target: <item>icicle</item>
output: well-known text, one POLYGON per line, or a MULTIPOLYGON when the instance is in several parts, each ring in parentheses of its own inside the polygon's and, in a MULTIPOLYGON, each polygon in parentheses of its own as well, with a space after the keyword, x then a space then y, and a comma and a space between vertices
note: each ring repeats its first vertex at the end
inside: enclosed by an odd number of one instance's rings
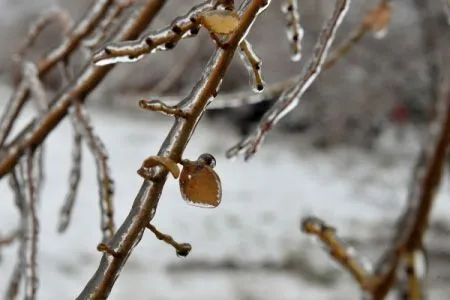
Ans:
POLYGON ((287 25, 288 27, 286 31, 286 35, 289 40, 291 44, 291 57, 292 61, 300 61, 302 54, 302 50, 301 45, 304 35, 304 31, 300 23, 300 18, 298 4, 298 0, 287 0, 282 6, 282 12, 286 15, 287 25))
POLYGON ((256 54, 252 48, 251 44, 247 40, 243 40, 239 47, 239 53, 242 60, 244 64, 247 69, 251 80, 250 84, 252 87, 254 92, 262 92, 265 84, 261 72, 261 67, 262 63, 260 59, 256 54))

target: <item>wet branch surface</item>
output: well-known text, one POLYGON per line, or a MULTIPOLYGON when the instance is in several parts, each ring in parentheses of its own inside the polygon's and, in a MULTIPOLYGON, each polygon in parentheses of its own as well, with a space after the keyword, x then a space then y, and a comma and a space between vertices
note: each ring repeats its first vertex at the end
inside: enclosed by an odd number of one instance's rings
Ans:
MULTIPOLYGON (((259 13, 267 7, 269 1, 259 0, 246 0, 239 9, 240 21, 237 30, 228 37, 226 49, 218 48, 210 59, 202 74, 201 78, 196 84, 190 94, 179 103, 178 107, 186 113, 186 117, 176 117, 174 124, 158 153, 159 156, 169 157, 173 161, 180 162, 185 148, 204 112, 206 107, 216 94, 221 81, 240 43, 245 37, 250 27, 259 13)), ((148 224, 153 217, 168 174, 166 169, 158 168, 153 177, 152 181, 148 180, 144 181, 134 201, 131 211, 110 242, 108 246, 116 255, 105 253, 96 272, 77 299, 105 299, 109 294, 120 271, 134 248, 140 240, 148 224)))

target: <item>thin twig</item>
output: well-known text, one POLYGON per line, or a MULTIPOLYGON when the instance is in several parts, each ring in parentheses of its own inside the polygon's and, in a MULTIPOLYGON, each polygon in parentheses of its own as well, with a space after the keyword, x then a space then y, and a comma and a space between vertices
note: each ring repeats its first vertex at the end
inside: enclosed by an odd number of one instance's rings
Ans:
POLYGON ((73 21, 69 13, 65 10, 58 7, 52 7, 41 15, 35 23, 31 25, 29 31, 14 57, 15 60, 20 61, 22 60, 28 50, 33 44, 37 39, 41 32, 48 26, 52 23, 55 22, 59 23, 62 27, 63 36, 65 35, 73 25, 73 21))
POLYGON ((212 9, 211 1, 208 1, 193 7, 188 13, 183 16, 176 18, 171 25, 158 31, 149 33, 137 41, 129 41, 110 44, 106 45, 103 49, 94 54, 93 61, 97 66, 108 65, 123 62, 135 62, 143 58, 145 54, 152 53, 156 51, 162 51, 174 48, 178 42, 180 40, 198 32, 197 17, 203 12, 212 9))
POLYGON ((108 155, 104 144, 94 132, 90 119, 84 107, 77 100, 76 103, 70 108, 74 111, 71 114, 72 120, 78 131, 86 142, 95 160, 97 171, 97 179, 99 187, 99 198, 101 214, 101 228, 103 235, 102 242, 108 242, 115 232, 113 199, 114 189, 114 183, 111 174, 108 161, 108 155))
POLYGON ((35 164, 32 151, 28 150, 23 159, 24 168, 25 206, 26 204, 25 213, 25 230, 23 238, 25 241, 25 259, 24 263, 25 287, 25 299, 30 300, 35 299, 38 286, 37 261, 39 224, 39 221, 37 215, 37 187, 33 172, 35 164))
POLYGON ((337 237, 335 228, 331 227, 321 220, 314 217, 307 217, 302 222, 301 227, 304 232, 310 235, 317 236, 324 245, 326 250, 334 260, 341 264, 344 268, 348 270, 360 286, 364 286, 366 281, 370 274, 371 270, 371 266, 364 262, 356 256, 354 249, 347 245, 337 237))
POLYGON ((304 31, 300 23, 300 17, 298 5, 298 0, 285 0, 285 3, 283 3, 282 8, 283 13, 286 15, 287 24, 287 28, 286 33, 290 43, 291 53, 291 59, 294 61, 300 61, 302 54, 302 47, 301 45, 304 34, 304 31))
MULTIPOLYGON (((239 27, 227 40, 228 47, 224 49, 217 49, 206 66, 201 78, 187 97, 180 102, 180 107, 190 114, 188 118, 176 118, 173 126, 158 153, 159 156, 165 156, 170 158, 174 161, 180 161, 187 144, 213 95, 216 91, 235 52, 240 42, 247 34, 257 15, 265 9, 270 1, 258 0, 245 0, 239 10, 241 17, 239 27)), ((146 227, 153 217, 168 174, 167 170, 159 167, 156 172, 154 181, 144 180, 140 190, 137 195, 129 214, 108 245, 117 253, 121 255, 117 257, 103 256, 97 270, 77 299, 105 299, 109 294, 119 273, 133 249, 140 240, 146 227)))
POLYGON ((179 256, 186 257, 192 249, 192 248, 191 244, 187 243, 179 243, 173 239, 170 235, 165 234, 161 232, 153 225, 149 223, 147 226, 148 229, 154 233, 157 239, 161 240, 170 245, 176 250, 176 254, 179 256))
POLYGON ((233 157, 240 153, 245 152, 245 160, 248 160, 257 150, 265 137, 274 125, 297 106, 302 96, 319 75, 321 71, 330 47, 335 37, 336 32, 348 10, 350 4, 350 0, 337 0, 333 14, 324 27, 321 32, 314 52, 310 62, 307 67, 299 77, 295 86, 283 92, 276 102, 266 113, 255 130, 243 140, 227 152, 227 157, 233 157))
POLYGON ((70 222, 72 213, 76 198, 81 175, 82 148, 82 134, 75 130, 73 142, 72 157, 72 165, 70 173, 69 184, 69 189, 68 193, 65 198, 64 203, 60 211, 58 229, 60 233, 64 232, 67 228, 70 222))
POLYGON ((108 36, 110 36, 115 24, 114 24, 122 15, 126 10, 128 8, 132 5, 134 1, 119 1, 107 10, 108 11, 106 15, 94 32, 94 36, 88 40, 83 41, 83 45, 88 48, 92 50, 96 48, 107 39, 108 36))
POLYGON ((16 299, 19 291, 20 284, 23 278, 25 266, 24 264, 25 260, 25 245, 26 245, 24 235, 26 228, 27 217, 26 212, 27 205, 26 204, 25 196, 23 192, 23 167, 20 163, 17 168, 11 171, 9 178, 9 185, 13 191, 14 195, 15 204, 20 214, 20 227, 19 234, 20 242, 17 255, 17 259, 9 283, 8 287, 5 294, 5 299, 10 300, 16 299))
POLYGON ((253 49, 251 45, 247 40, 243 40, 239 46, 239 53, 241 58, 249 73, 251 80, 251 85, 254 92, 262 92, 265 84, 261 72, 261 67, 262 63, 260 58, 256 54, 253 49))

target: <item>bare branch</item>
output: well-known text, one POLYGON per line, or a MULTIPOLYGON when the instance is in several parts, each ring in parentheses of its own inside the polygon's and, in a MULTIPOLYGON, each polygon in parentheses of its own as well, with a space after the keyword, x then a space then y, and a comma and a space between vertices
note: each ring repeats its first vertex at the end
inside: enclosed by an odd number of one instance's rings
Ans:
POLYGON ((83 45, 88 48, 92 50, 96 48, 107 39, 108 36, 110 36, 111 32, 114 27, 115 23, 122 15, 126 9, 130 7, 135 1, 118 1, 118 3, 114 3, 114 5, 108 10, 106 15, 104 19, 100 23, 94 33, 94 36, 88 40, 83 41, 83 45))
POLYGON ((260 58, 256 54, 252 48, 251 44, 247 40, 243 40, 240 44, 239 49, 239 53, 241 58, 249 73, 251 80, 251 84, 254 92, 262 92, 265 84, 261 72, 261 67, 262 63, 260 58))
POLYGON ((93 130, 90 119, 84 107, 79 102, 70 108, 73 110, 71 114, 72 120, 76 127, 78 133, 82 135, 95 159, 97 171, 97 179, 99 187, 99 192, 101 215, 101 227, 103 235, 103 242, 107 242, 113 235, 115 231, 113 202, 114 184, 110 171, 108 160, 108 155, 105 147, 103 143, 93 130))
POLYGON ((329 226, 319 219, 314 217, 307 217, 302 222, 301 227, 304 232, 310 235, 316 236, 320 239, 329 255, 349 272, 358 283, 361 286, 365 286, 366 281, 369 277, 372 268, 370 264, 364 263, 362 259, 355 254, 355 250, 347 245, 337 237, 335 228, 329 226))
POLYGON ((298 4, 298 0, 285 0, 285 3, 283 3, 282 8, 283 13, 286 15, 287 27, 286 34, 291 45, 291 59, 294 61, 300 61, 302 54, 302 48, 301 43, 304 35, 304 31, 300 23, 300 18, 298 4))
POLYGON ((274 125, 297 106, 301 97, 304 93, 315 80, 321 72, 324 63, 329 49, 333 41, 337 30, 348 10, 350 4, 350 0, 337 0, 333 14, 323 29, 320 35, 312 58, 310 62, 299 78, 297 84, 291 88, 283 92, 279 98, 263 117, 258 126, 252 133, 234 147, 227 152, 228 157, 236 156, 240 153, 245 152, 245 160, 248 160, 257 150, 265 137, 274 125))
POLYGON ((211 1, 207 1, 192 8, 186 15, 179 17, 173 21, 171 25, 161 30, 146 35, 138 41, 129 41, 112 44, 107 45, 104 49, 94 54, 93 61, 98 66, 113 64, 120 62, 134 62, 140 60, 146 54, 152 53, 156 51, 162 51, 174 48, 177 43, 180 39, 188 37, 198 32, 198 26, 197 21, 198 15, 207 10, 212 8, 211 1))
POLYGON ((66 34, 73 25, 73 21, 69 13, 65 10, 58 7, 53 6, 42 14, 35 23, 31 25, 29 31, 14 57, 14 59, 18 61, 22 60, 28 50, 34 43, 38 37, 41 32, 49 25, 54 22, 59 23, 62 27, 62 31, 64 35, 66 34))
POLYGON ((424 252, 420 250, 413 252, 408 252, 404 254, 402 261, 400 265, 400 281, 398 291, 400 299, 404 299, 417 300, 426 299, 424 293, 424 284, 423 280, 426 275, 426 264, 424 252))
POLYGON ((72 152, 72 167, 70 173, 69 185, 69 189, 68 193, 65 198, 64 203, 60 211, 58 230, 60 233, 64 232, 67 228, 70 222, 72 213, 76 198, 81 175, 82 148, 82 134, 75 130, 74 137, 73 147, 72 152))
POLYGON ((49 106, 45 89, 43 85, 38 76, 39 76, 37 66, 33 63, 27 61, 23 63, 23 73, 24 81, 28 84, 31 94, 34 99, 38 113, 41 115, 47 111, 49 106))
POLYGON ((23 172, 25 191, 24 196, 26 207, 24 210, 24 215, 22 217, 24 231, 23 236, 25 247, 24 273, 25 277, 25 298, 30 300, 35 299, 38 286, 37 262, 39 223, 37 215, 37 187, 33 172, 35 164, 32 151, 28 150, 23 159, 23 164, 24 174, 23 172))
POLYGON ((158 239, 163 241, 168 244, 172 246, 176 251, 177 256, 180 256, 185 257, 188 255, 192 248, 191 244, 187 243, 179 243, 174 240, 171 236, 163 233, 157 230, 157 228, 153 225, 149 223, 147 226, 148 229, 154 233, 157 238, 158 239))
POLYGON ((158 100, 146 100, 144 99, 139 101, 139 107, 142 109, 154 111, 162 113, 169 116, 181 117, 185 118, 189 115, 180 108, 176 106, 168 106, 162 102, 158 100))

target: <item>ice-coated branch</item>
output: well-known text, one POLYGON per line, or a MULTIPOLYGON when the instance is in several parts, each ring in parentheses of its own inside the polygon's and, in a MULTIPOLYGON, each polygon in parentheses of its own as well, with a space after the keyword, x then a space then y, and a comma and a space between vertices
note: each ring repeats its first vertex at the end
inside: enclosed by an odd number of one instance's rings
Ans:
POLYGON ((197 33, 199 28, 197 21, 198 16, 202 13, 213 8, 212 1, 207 1, 194 7, 185 15, 177 18, 172 23, 172 24, 158 31, 149 33, 137 41, 127 41, 116 43, 106 45, 103 49, 94 54, 93 61, 98 66, 113 64, 120 62, 134 62, 144 57, 144 55, 158 51, 162 51, 174 48, 180 39, 190 36, 197 33))
POLYGON ((79 184, 81 176, 82 149, 82 134, 76 130, 75 131, 73 140, 72 159, 72 163, 69 180, 69 190, 65 198, 64 203, 60 211, 58 227, 58 232, 62 233, 66 230, 70 222, 73 209, 76 199, 79 184))
POLYGON ((239 46, 239 53, 242 60, 249 73, 251 81, 251 86, 253 87, 253 91, 258 93, 263 91, 265 83, 262 77, 261 71, 261 67, 262 63, 260 58, 256 54, 253 49, 251 45, 247 40, 243 40, 239 46))
POLYGON ((407 206, 397 225, 397 231, 392 241, 391 247, 384 253, 376 268, 375 275, 379 278, 377 283, 373 288, 373 294, 379 296, 387 294, 386 287, 390 287, 395 280, 395 273, 404 255, 417 253, 417 251, 422 252, 424 248, 423 241, 423 236, 428 226, 428 221, 438 188, 441 181, 450 140, 450 91, 449 89, 445 94, 442 93, 437 103, 436 116, 429 126, 428 136, 423 146, 415 167, 409 189, 407 200, 407 206))
POLYGON ((172 246, 176 251, 177 256, 179 256, 186 257, 192 249, 192 248, 191 244, 187 243, 179 243, 173 239, 170 235, 162 233, 153 225, 149 223, 146 227, 155 234, 156 238, 172 246))
POLYGON ((403 255, 403 258, 399 266, 400 267, 399 284, 398 291, 399 299, 406 299, 417 300, 426 299, 424 291, 424 280, 426 276, 427 263, 425 256, 424 251, 418 250, 414 252, 408 252, 403 255))
POLYGON ((364 286, 372 270, 371 264, 369 264, 367 259, 360 258, 355 252, 354 248, 347 245, 336 235, 336 229, 328 225, 323 221, 315 217, 308 217, 303 219, 301 226, 302 231, 309 235, 318 237, 324 246, 326 252, 328 252, 331 257, 347 270, 349 271, 353 278, 357 281, 360 286, 364 286))
MULTIPOLYGON (((84 102, 87 96, 103 79, 109 72, 113 66, 96 67, 90 61, 79 74, 76 74, 74 80, 59 93, 55 98, 50 101, 50 108, 48 112, 40 118, 32 120, 13 140, 12 142, 2 148, 2 152, 0 156, 0 178, 7 174, 17 163, 19 159, 27 148, 31 147, 35 147, 41 144, 47 136, 66 116, 74 98, 84 102)), ((116 41, 134 39, 147 27, 149 23, 165 4, 166 0, 153 0, 147 2, 144 6, 133 14, 120 26, 120 30, 115 37, 116 41)), ((28 88, 25 84, 21 84, 21 88, 16 93, 22 93, 24 97, 28 95, 28 88)), ((5 131, 0 126, 0 138, 5 131)), ((15 116, 6 113, 9 119, 15 116)), ((18 101, 13 101, 14 106, 18 101)))
MULTIPOLYGON (((60 62, 66 60, 77 48, 82 40, 89 35, 103 17, 108 8, 113 2, 113 0, 97 0, 89 9, 86 14, 73 28, 67 36, 62 41, 60 45, 47 54, 44 58, 37 63, 39 76, 40 77, 44 75, 60 62)), ((12 95, 4 111, 0 120, 0 147, 3 147, 5 142, 9 135, 14 123, 22 108, 26 102, 29 96, 29 87, 26 83, 22 81, 12 95)))
POLYGON ((139 107, 142 109, 149 110, 162 113, 163 114, 170 116, 181 117, 185 118, 188 117, 187 113, 177 106, 169 106, 162 102, 163 101, 155 100, 147 100, 143 99, 139 101, 139 107))
MULTIPOLYGON (((182 155, 191 137, 207 106, 215 94, 240 42, 244 39, 257 16, 266 8, 270 1, 264 0, 244 0, 238 11, 240 15, 239 25, 236 31, 228 36, 226 49, 218 48, 211 57, 200 78, 191 92, 180 102, 179 107, 189 113, 189 118, 176 118, 173 126, 158 152, 157 156, 165 156, 176 162, 181 161, 182 155)), ((108 245, 118 256, 104 254, 97 270, 77 299, 105 299, 109 294, 120 271, 135 247, 140 240, 147 226, 153 217, 169 171, 159 167, 155 169, 154 180, 144 180, 128 215, 108 245)))
POLYGON ((258 126, 252 133, 234 147, 227 152, 227 157, 233 157, 245 151, 245 161, 254 155, 268 133, 273 127, 280 120, 297 106, 302 96, 319 75, 321 71, 330 47, 334 39, 336 32, 348 10, 350 4, 350 0, 337 0, 333 14, 324 27, 321 32, 312 57, 308 66, 299 77, 295 86, 283 92, 278 99, 263 117, 258 126))
POLYGON ((97 179, 99 187, 99 199, 101 214, 101 228, 103 235, 102 242, 107 242, 113 235, 115 231, 113 202, 114 184, 111 174, 108 161, 108 155, 105 146, 98 136, 94 132, 90 119, 84 107, 77 100, 76 102, 71 108, 72 112, 71 113, 72 120, 76 127, 77 132, 81 135, 86 142, 94 158, 97 170, 97 179))
POLYGON ((300 61, 302 54, 302 47, 301 45, 304 34, 304 31, 300 23, 300 17, 298 5, 298 0, 286 0, 282 5, 282 12, 286 15, 287 27, 286 34, 291 46, 291 59, 294 61, 300 61))
POLYGON ((376 38, 382 38, 386 36, 390 22, 392 14, 392 10, 390 0, 382 0, 379 5, 372 10, 365 18, 363 22, 364 25, 373 32, 376 38))
POLYGON ((415 167, 409 190, 407 206, 397 225, 397 232, 393 237, 392 242, 372 271, 365 269, 361 263, 350 260, 345 249, 335 235, 335 231, 317 218, 307 218, 302 222, 302 227, 305 232, 319 237, 329 250, 332 257, 350 271, 353 276, 358 282, 365 295, 374 300, 383 299, 399 281, 400 295, 407 296, 407 299, 423 299, 423 283, 426 276, 427 266, 423 241, 423 237, 428 227, 428 222, 434 199, 440 183, 450 142, 450 89, 446 92, 442 94, 437 106, 435 119, 430 124, 427 140, 424 142, 422 150, 415 167))
POLYGON ((24 290, 24 298, 30 300, 36 299, 36 295, 39 282, 37 270, 38 237, 39 229, 39 220, 37 214, 37 193, 38 195, 36 180, 33 169, 35 166, 34 154, 32 150, 27 150, 24 157, 22 158, 22 162, 24 193, 24 200, 23 215, 21 216, 23 233, 24 253, 23 261, 24 267, 23 271, 25 283, 24 290))

